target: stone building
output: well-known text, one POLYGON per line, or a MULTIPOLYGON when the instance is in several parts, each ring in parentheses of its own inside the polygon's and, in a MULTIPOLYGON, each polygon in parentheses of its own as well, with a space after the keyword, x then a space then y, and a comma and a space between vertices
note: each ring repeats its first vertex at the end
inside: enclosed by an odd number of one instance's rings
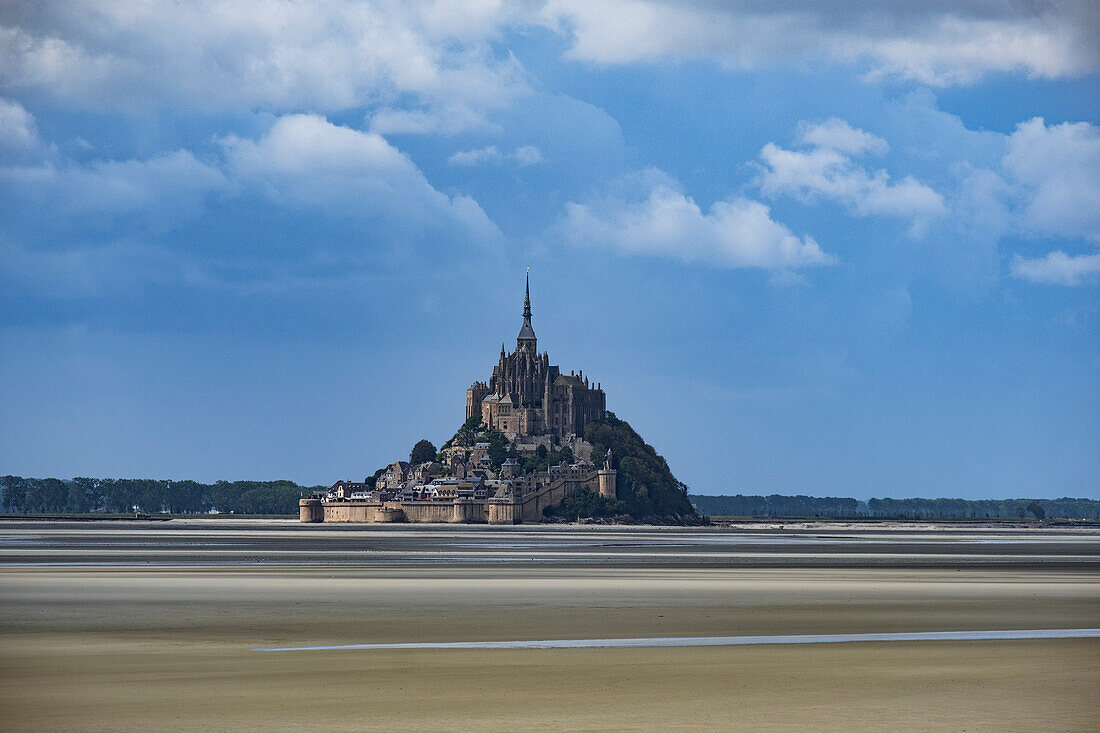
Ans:
POLYGON ((531 322, 531 304, 528 278, 525 297, 522 326, 518 335, 516 350, 509 355, 502 344, 498 362, 488 382, 476 381, 467 390, 466 418, 480 413, 485 426, 499 430, 511 439, 527 436, 550 435, 560 440, 570 435, 583 435, 585 426, 590 422, 605 417, 606 396, 599 384, 591 384, 583 372, 563 374, 557 365, 550 365, 548 352, 538 353, 537 340, 531 322))

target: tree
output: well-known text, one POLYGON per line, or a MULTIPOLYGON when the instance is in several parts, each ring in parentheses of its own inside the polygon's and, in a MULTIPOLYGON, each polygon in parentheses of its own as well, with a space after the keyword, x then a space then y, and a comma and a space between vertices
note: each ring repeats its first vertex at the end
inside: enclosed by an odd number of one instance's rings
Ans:
POLYGON ((637 518, 653 515, 691 515, 696 514, 679 482, 672 474, 666 461, 632 429, 630 425, 608 412, 605 418, 589 423, 585 429, 585 439, 593 445, 592 458, 600 466, 610 448, 612 455, 613 467, 617 469, 617 497, 624 502, 626 512, 637 518))
POLYGON ((22 477, 9 475, 0 478, 0 483, 3 487, 3 503, 7 510, 12 512, 17 511, 25 511, 27 489, 28 481, 22 477))
POLYGON ((366 478, 365 482, 368 488, 375 489, 377 485, 377 481, 386 470, 385 466, 376 470, 371 476, 366 478))
POLYGON ((556 506, 547 506, 542 513, 547 517, 559 517, 569 520, 575 520, 582 517, 607 517, 626 512, 624 502, 604 497, 583 486, 556 506))
POLYGON ((1026 510, 1034 515, 1036 519, 1041 520, 1045 519, 1046 513, 1042 506, 1037 501, 1032 501, 1027 505, 1026 510))
POLYGON ((507 459, 510 442, 506 436, 501 432, 494 429, 486 432, 485 439, 489 446, 487 453, 491 465, 494 469, 499 468, 502 463, 507 459))
POLYGON ((449 447, 452 445, 463 446, 463 447, 472 445, 475 441, 476 435, 480 431, 482 416, 478 413, 468 418, 451 439, 443 447, 449 447))
POLYGON ((99 507, 102 503, 103 497, 99 487, 99 483, 97 479, 86 477, 74 477, 68 488, 68 499, 66 507, 67 511, 82 513, 91 511, 99 507))
POLYGON ((33 512, 62 512, 68 499, 68 489, 64 482, 56 478, 30 479, 26 497, 27 509, 33 512))
POLYGON ((437 451, 436 447, 428 440, 422 439, 415 444, 410 454, 410 464, 415 466, 427 462, 433 461, 436 457, 437 451))

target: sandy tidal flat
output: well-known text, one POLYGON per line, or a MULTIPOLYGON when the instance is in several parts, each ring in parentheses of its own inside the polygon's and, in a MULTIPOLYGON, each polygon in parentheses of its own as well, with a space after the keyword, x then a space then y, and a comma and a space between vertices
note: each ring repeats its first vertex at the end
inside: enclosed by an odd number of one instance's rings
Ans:
POLYGON ((538 728, 579 730, 668 729, 863 730, 1095 730, 1100 711, 1100 639, 883 642, 781 646, 615 649, 448 649, 352 650, 264 653, 258 647, 405 642, 889 632, 1100 627, 1100 574, 1095 564, 1011 567, 870 568, 695 567, 535 564, 526 567, 278 565, 216 567, 194 564, 113 567, 28 565, 9 561, 0 569, 0 727, 12 730, 516 730, 538 728))

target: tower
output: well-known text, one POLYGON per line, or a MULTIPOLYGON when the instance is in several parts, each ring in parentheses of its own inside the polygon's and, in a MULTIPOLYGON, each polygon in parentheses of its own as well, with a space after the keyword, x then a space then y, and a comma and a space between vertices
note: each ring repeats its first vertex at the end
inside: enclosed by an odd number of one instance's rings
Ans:
POLYGON ((603 466, 598 472, 598 483, 599 493, 601 497, 608 498, 613 500, 617 498, 617 471, 612 468, 612 453, 610 447, 603 466))
POLYGON ((531 310, 529 284, 529 267, 526 281, 526 285, 523 318, 523 324, 517 338, 517 351, 526 351, 533 355, 537 355, 537 340, 531 324, 531 310))

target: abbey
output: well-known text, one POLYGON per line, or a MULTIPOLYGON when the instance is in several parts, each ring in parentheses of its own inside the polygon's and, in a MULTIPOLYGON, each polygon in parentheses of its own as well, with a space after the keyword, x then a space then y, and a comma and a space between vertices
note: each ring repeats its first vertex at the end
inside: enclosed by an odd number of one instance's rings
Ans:
POLYGON ((476 381, 467 389, 466 418, 481 414, 483 425, 502 432, 510 439, 534 436, 548 436, 557 443, 572 436, 583 436, 586 424, 605 417, 606 397, 599 384, 592 385, 582 373, 564 375, 556 365, 550 365, 548 352, 539 353, 531 319, 530 287, 528 277, 523 314, 523 323, 518 335, 515 351, 508 355, 502 343, 499 359, 488 382, 476 381))
POLYGON ((300 500, 300 519, 304 522, 484 522, 502 524, 541 521, 549 511, 583 488, 613 502, 617 499, 617 480, 610 449, 594 457, 593 445, 583 439, 586 425, 606 417, 606 397, 599 384, 592 385, 581 373, 564 375, 556 364, 551 366, 547 352, 539 353, 531 321, 530 287, 527 281, 522 324, 515 351, 508 355, 502 345, 499 359, 488 382, 475 382, 466 392, 466 424, 431 458, 413 466, 399 459, 360 482, 338 481, 327 491, 300 500))

